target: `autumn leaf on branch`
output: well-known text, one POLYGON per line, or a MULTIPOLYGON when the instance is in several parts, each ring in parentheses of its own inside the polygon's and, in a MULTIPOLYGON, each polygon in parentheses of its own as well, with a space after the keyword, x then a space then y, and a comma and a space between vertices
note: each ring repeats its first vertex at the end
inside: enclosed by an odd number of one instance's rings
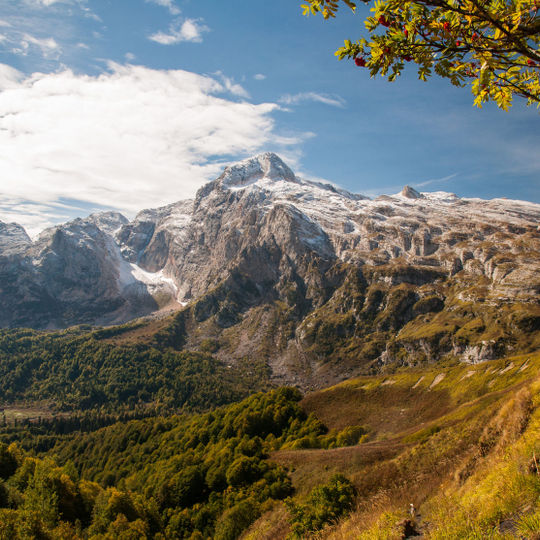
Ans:
MULTIPOLYGON (((540 0, 419 0, 413 1, 391 0, 376 0, 371 8, 372 15, 366 18, 365 23, 368 35, 353 41, 347 39, 335 54, 341 60, 345 58, 353 59, 356 65, 368 69, 372 77, 379 74, 394 82, 408 63, 416 63, 419 79, 426 80, 434 73, 449 80, 455 86, 470 86, 475 97, 474 104, 480 108, 484 102, 493 101, 502 109, 508 110, 514 96, 524 97, 529 105, 534 103, 540 106, 540 0)), ((308 0, 302 6, 305 15, 320 13, 326 19, 335 18, 342 4, 356 12, 357 4, 349 0, 308 0)))

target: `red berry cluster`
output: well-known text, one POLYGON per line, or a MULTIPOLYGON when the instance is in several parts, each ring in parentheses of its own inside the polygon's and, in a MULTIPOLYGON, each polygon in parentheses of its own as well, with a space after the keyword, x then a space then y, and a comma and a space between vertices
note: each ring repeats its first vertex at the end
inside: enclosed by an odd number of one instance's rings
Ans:
POLYGON ((364 67, 366 66, 366 62, 364 57, 357 57, 354 59, 356 66, 360 67, 364 67))

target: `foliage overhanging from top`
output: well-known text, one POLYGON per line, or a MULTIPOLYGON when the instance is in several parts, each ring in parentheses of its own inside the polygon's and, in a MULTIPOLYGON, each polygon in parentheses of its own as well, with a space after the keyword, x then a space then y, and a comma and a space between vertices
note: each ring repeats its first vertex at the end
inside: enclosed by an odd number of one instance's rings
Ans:
MULTIPOLYGON (((475 97, 474 104, 480 108, 484 102, 493 101, 502 109, 508 110, 514 96, 524 97, 529 105, 535 103, 540 107, 540 21, 538 0, 377 0, 371 10, 373 14, 364 21, 370 38, 362 37, 355 41, 345 40, 345 44, 334 53, 341 59, 353 58, 357 66, 369 69, 371 76, 379 74, 394 82, 409 61, 417 63, 419 79, 426 80, 434 72, 457 86, 470 86, 475 97)), ((335 17, 341 5, 340 0, 308 0, 302 6, 305 15, 321 13, 326 20, 335 17)), ((356 10, 357 2, 342 0, 352 11, 356 10)))

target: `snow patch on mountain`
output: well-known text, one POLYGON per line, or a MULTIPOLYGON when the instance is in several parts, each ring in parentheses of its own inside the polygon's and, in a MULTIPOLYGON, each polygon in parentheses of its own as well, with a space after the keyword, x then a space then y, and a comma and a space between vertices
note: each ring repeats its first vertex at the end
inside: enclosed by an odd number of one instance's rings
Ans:
POLYGON ((139 267, 137 264, 129 262, 123 257, 119 245, 110 237, 109 247, 109 251, 116 264, 118 286, 120 290, 127 290, 132 293, 142 286, 147 292, 153 296, 160 293, 176 298, 178 293, 178 289, 173 279, 165 275, 163 269, 156 272, 149 272, 139 267))
POLYGON ((240 188, 254 183, 261 179, 273 180, 291 182, 298 182, 294 173, 275 153, 268 152, 245 160, 226 168, 218 180, 223 187, 228 188, 240 188))
POLYGON ((164 275, 163 269, 157 272, 148 272, 133 263, 127 263, 120 268, 119 282, 124 287, 139 282, 148 286, 150 293, 154 293, 160 290, 172 291, 176 297, 177 287, 173 279, 164 275))

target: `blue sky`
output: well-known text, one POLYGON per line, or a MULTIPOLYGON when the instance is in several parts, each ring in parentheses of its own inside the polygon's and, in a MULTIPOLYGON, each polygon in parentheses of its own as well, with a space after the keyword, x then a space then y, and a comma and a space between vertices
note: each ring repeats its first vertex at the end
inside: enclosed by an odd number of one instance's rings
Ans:
POLYGON ((333 22, 301 15, 300 0, 274 0, 270 2, 224 2, 220 0, 2 0, 0 7, 0 220, 20 222, 34 235, 43 227, 103 208, 116 208, 131 217, 139 209, 165 204, 191 196, 206 181, 213 179, 226 163, 269 149, 280 154, 301 177, 328 180, 352 191, 369 195, 398 192, 405 183, 424 191, 448 190, 461 196, 489 198, 503 196, 540 202, 540 137, 538 110, 517 100, 508 114, 490 105, 476 110, 469 90, 452 87, 447 81, 433 78, 427 83, 418 82, 413 66, 395 83, 369 78, 367 71, 347 61, 338 62, 332 53, 346 39, 360 36, 367 7, 355 15, 345 12, 333 22))

